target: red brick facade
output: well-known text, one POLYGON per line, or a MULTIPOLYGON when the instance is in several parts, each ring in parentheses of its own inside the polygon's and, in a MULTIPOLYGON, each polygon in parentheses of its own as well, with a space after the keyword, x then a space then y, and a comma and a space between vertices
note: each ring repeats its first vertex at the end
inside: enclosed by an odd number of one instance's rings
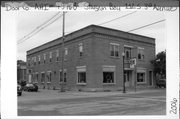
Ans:
MULTIPOLYGON (((124 69, 125 73, 124 77, 126 78, 126 87, 133 87, 136 85, 153 85, 153 70, 150 61, 155 58, 155 39, 120 31, 116 30, 93 25, 92 25, 72 33, 65 36, 65 46, 66 52, 64 64, 65 80, 64 88, 67 90, 117 90, 122 89, 123 83, 123 60, 122 53, 125 51, 124 69), (137 64, 134 68, 130 68, 129 60, 129 59, 136 58, 137 64)), ((59 89, 60 85, 59 86, 61 67, 62 64, 61 59, 62 54, 61 47, 61 38, 55 40, 38 47, 31 50, 27 51, 27 69, 29 70, 27 78, 29 82, 39 83, 40 88, 59 89)))

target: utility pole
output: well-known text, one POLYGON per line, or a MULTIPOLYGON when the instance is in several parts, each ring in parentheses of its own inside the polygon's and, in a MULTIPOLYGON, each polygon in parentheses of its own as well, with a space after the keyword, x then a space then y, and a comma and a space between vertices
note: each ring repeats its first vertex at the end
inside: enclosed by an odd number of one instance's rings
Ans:
POLYGON ((65 30, 65 13, 63 10, 63 23, 62 27, 63 25, 62 30, 62 45, 61 49, 62 53, 62 82, 60 82, 60 87, 61 85, 60 89, 60 92, 64 92, 65 91, 64 88, 64 42, 65 36, 64 38, 65 30))
POLYGON ((123 93, 126 93, 125 85, 125 81, 124 68, 124 63, 125 53, 124 50, 122 54, 123 62, 123 66, 122 64, 123 68, 123 93))
POLYGON ((137 65, 138 53, 138 49, 136 45, 135 49, 135 53, 136 57, 135 56, 136 62, 134 70, 135 74, 134 83, 135 93, 137 90, 137 65), (137 53, 137 54, 136 55, 136 53, 137 53))

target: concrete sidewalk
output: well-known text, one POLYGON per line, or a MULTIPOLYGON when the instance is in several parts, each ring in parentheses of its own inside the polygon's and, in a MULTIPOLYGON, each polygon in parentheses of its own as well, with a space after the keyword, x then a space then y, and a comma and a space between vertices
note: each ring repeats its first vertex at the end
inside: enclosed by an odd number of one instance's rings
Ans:
POLYGON ((83 92, 71 91, 63 92, 59 92, 59 90, 51 90, 39 89, 39 92, 24 92, 21 94, 23 95, 18 97, 18 102, 28 102, 35 101, 48 100, 65 99, 71 99, 80 98, 97 97, 114 96, 116 95, 117 96, 131 94, 136 94, 152 92, 157 92, 162 89, 151 89, 137 90, 136 92, 132 90, 128 91, 125 93, 124 93, 121 91, 104 92, 83 92))

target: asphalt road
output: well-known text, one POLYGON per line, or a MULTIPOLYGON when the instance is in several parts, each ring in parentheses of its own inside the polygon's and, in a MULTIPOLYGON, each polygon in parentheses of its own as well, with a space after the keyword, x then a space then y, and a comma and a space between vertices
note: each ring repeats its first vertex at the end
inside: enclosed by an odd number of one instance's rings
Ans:
MULTIPOLYGON (((151 91, 139 93, 124 94, 114 95, 109 95, 98 97, 82 97, 76 98, 62 99, 40 100, 27 101, 23 102, 18 100, 18 116, 54 116, 85 115, 165 115, 166 113, 166 93, 165 89, 159 89, 156 91, 151 91)), ((22 98, 24 97, 20 97, 18 98, 22 98)))

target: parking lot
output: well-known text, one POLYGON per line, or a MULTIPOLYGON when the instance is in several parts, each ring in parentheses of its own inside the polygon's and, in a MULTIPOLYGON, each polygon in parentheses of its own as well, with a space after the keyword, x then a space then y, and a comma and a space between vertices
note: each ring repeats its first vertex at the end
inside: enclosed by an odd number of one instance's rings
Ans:
POLYGON ((57 115, 61 116, 62 115, 165 115, 166 113, 166 90, 164 89, 150 89, 146 90, 141 90, 143 91, 137 90, 136 92, 132 91, 127 91, 127 93, 123 94, 122 91, 108 92, 60 92, 57 90, 41 90, 38 92, 23 92, 22 96, 18 96, 18 115, 21 116, 44 116, 48 115, 50 116, 57 115))

